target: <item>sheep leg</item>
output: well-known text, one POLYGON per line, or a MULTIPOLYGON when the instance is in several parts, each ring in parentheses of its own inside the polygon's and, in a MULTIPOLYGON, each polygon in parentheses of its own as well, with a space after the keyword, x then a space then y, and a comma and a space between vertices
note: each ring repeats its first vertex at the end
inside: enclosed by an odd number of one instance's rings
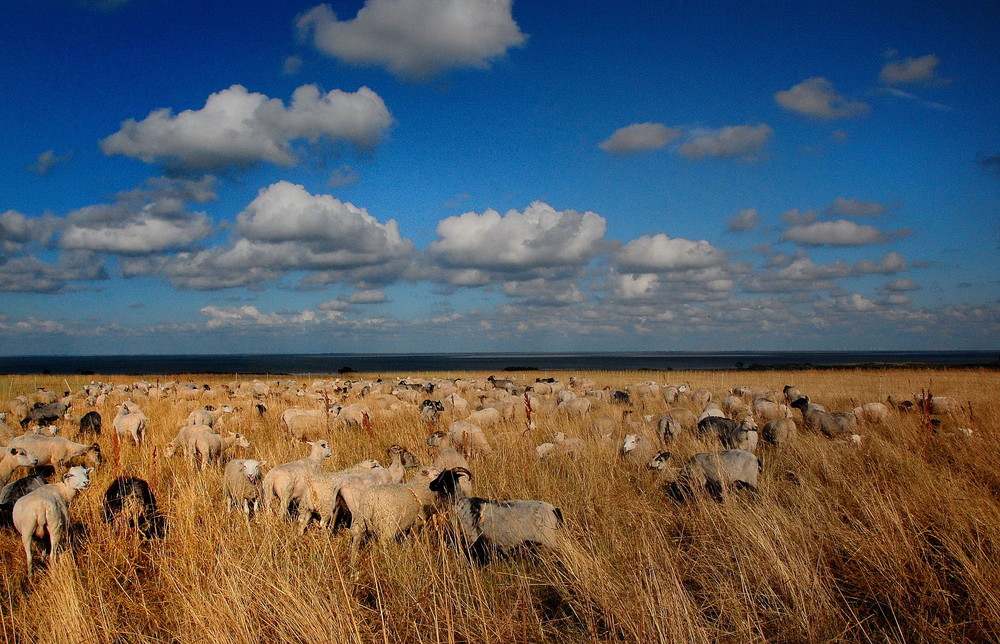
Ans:
POLYGON ((32 556, 32 542, 34 533, 37 528, 34 526, 30 526, 30 530, 26 529, 22 535, 22 542, 26 557, 27 572, 29 579, 33 577, 32 556))

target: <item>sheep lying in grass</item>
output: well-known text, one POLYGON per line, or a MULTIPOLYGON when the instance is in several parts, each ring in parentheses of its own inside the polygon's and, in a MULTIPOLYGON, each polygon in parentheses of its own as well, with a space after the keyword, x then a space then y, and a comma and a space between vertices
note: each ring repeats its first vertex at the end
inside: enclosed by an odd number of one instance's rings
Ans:
POLYGON ((32 544, 34 540, 48 538, 50 557, 56 555, 64 533, 69 527, 69 505, 80 490, 87 489, 90 485, 90 474, 93 469, 79 466, 70 469, 62 478, 60 482, 45 485, 21 497, 14 505, 12 515, 14 525, 20 535, 24 547, 29 578, 33 576, 32 544))
POLYGON ((37 459, 37 465, 51 465, 63 467, 69 466, 76 458, 86 458, 95 467, 101 465, 101 453, 100 446, 96 443, 89 445, 74 442, 62 437, 49 436, 30 434, 24 434, 17 437, 10 442, 10 447, 21 447, 37 459))
POLYGON ((667 487, 668 496, 676 502, 681 503, 691 496, 696 488, 703 488, 716 502, 723 502, 722 490, 733 487, 750 489, 756 493, 759 474, 762 470, 762 463, 755 455, 745 450, 732 449, 719 452, 695 454, 681 469, 670 469, 667 464, 671 456, 669 452, 660 453, 650 461, 648 468, 664 471, 670 470, 676 478, 667 487))
POLYGON ((147 539, 162 538, 165 533, 165 518, 158 509, 155 498, 146 481, 132 476, 122 476, 116 478, 109 486, 104 494, 102 508, 105 521, 110 525, 124 520, 127 526, 147 539))
POLYGON ((361 545, 368 536, 374 535, 383 546, 403 536, 427 521, 437 499, 437 494, 429 489, 430 483, 436 479, 440 473, 436 468, 421 468, 416 476, 408 483, 376 485, 365 490, 358 502, 358 510, 354 515, 351 527, 351 564, 355 562, 361 545))
POLYGON ((311 448, 310 455, 304 458, 274 467, 265 476, 263 482, 264 495, 263 500, 265 507, 270 509, 276 498, 282 514, 288 516, 294 504, 298 506, 308 493, 308 481, 310 476, 318 471, 323 461, 333 455, 326 440, 312 442, 308 442, 311 448))
POLYGON ((226 501, 227 513, 231 512, 234 506, 241 508, 248 518, 258 511, 263 492, 261 469, 267 462, 250 459, 236 459, 229 460, 225 468, 223 476, 223 494, 226 501))
POLYGON ((457 524, 462 545, 472 560, 478 564, 485 563, 495 556, 508 554, 516 549, 533 548, 540 545, 556 551, 560 550, 558 534, 563 525, 563 518, 560 510, 547 502, 535 500, 495 500, 465 496, 459 481, 463 477, 471 478, 471 473, 463 467, 442 472, 430 483, 429 490, 441 495, 446 501, 450 512, 457 524))

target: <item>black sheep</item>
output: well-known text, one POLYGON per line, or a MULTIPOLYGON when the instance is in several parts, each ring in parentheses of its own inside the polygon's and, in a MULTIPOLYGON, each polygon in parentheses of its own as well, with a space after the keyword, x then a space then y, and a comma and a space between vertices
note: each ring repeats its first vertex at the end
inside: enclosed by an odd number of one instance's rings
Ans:
POLYGON ((123 476, 115 479, 109 486, 104 496, 103 505, 104 518, 108 524, 115 522, 127 507, 134 504, 139 506, 129 518, 129 526, 137 530, 146 538, 158 538, 163 536, 165 532, 165 518, 158 510, 155 499, 146 481, 135 477, 123 476))

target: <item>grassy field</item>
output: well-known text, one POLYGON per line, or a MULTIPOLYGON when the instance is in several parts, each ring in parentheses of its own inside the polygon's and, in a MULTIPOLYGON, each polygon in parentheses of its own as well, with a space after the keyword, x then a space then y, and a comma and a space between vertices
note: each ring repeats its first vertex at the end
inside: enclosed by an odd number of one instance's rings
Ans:
MULTIPOLYGON (((546 402, 536 413, 537 429, 523 437, 524 420, 490 431, 496 453, 472 462, 478 496, 544 499, 561 508, 573 547, 563 554, 544 553, 473 567, 429 529, 391 547, 368 546, 353 569, 349 564, 349 533, 311 529, 301 538, 293 524, 266 514, 251 521, 223 510, 220 467, 195 472, 182 458, 164 459, 161 449, 195 406, 228 402, 220 394, 195 403, 135 396, 151 420, 146 446, 116 445, 110 427, 118 397, 99 407, 106 429, 100 440, 106 461, 93 475, 93 487, 77 496, 70 514, 86 528, 71 550, 27 579, 20 540, 14 531, 0 531, 0 642, 764 642, 944 642, 1000 640, 1000 478, 998 440, 1000 377, 994 370, 889 370, 783 372, 583 372, 600 386, 620 387, 649 380, 708 388, 719 397, 732 385, 797 386, 831 411, 927 389, 958 399, 967 408, 934 436, 916 413, 891 415, 886 424, 861 428, 861 446, 804 432, 788 447, 757 450, 764 461, 759 497, 731 493, 722 505, 705 498, 679 507, 667 499, 656 473, 622 463, 585 422, 561 419, 546 402), (126 473, 147 479, 168 518, 169 534, 151 543, 102 520, 100 498, 113 478, 126 473), (532 449, 559 430, 590 442, 588 454, 578 462, 538 463, 532 449), (953 431, 959 426, 975 429, 971 438, 953 431)), ((390 411, 373 407, 371 432, 337 429, 328 436, 335 456, 322 469, 336 470, 364 458, 384 458, 387 446, 400 442, 428 463, 433 458, 415 408, 390 411)), ((251 439, 251 448, 236 454, 278 464, 306 456, 308 447, 288 442, 279 423, 280 412, 291 404, 274 396, 260 418, 248 402, 226 425, 251 439)), ((44 385, 53 391, 78 390, 92 379, 126 383, 139 377, 13 377, 0 379, 6 399, 44 385)), ((676 460, 720 447, 685 435, 671 446, 676 460)), ((662 399, 634 403, 635 416, 658 416, 668 408, 662 399)), ((590 415, 620 417, 622 407, 598 402, 590 415)), ((232 377, 187 375, 175 379, 218 385, 232 377)), ((569 372, 512 373, 525 382, 542 375, 568 379, 569 372)), ((77 431, 67 422, 60 433, 72 439, 77 431)), ((71 410, 80 416, 90 408, 81 402, 71 410)), ((620 426, 616 438, 634 430, 620 426)))

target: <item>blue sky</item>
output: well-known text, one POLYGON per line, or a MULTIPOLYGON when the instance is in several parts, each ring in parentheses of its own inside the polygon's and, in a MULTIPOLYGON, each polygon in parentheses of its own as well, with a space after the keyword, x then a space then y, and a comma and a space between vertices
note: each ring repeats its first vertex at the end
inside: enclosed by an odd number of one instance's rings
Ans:
POLYGON ((375 0, 330 3, 249 1, 233 6, 177 0, 14 0, 0 28, 0 350, 8 354, 869 349, 996 349, 1000 330, 1000 45, 1000 8, 994 3, 787 3, 375 0))

